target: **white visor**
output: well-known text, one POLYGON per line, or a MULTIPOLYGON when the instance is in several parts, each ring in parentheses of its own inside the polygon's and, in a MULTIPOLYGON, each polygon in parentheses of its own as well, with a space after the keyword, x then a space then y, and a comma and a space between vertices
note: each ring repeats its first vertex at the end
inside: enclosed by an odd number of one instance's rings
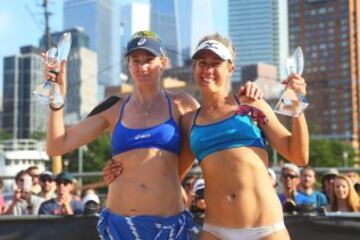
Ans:
POLYGON ((224 60, 228 60, 232 61, 232 55, 229 49, 223 44, 222 43, 215 40, 209 40, 201 43, 196 49, 192 57, 192 59, 196 58, 197 55, 200 51, 205 50, 210 50, 220 57, 220 58, 224 60))

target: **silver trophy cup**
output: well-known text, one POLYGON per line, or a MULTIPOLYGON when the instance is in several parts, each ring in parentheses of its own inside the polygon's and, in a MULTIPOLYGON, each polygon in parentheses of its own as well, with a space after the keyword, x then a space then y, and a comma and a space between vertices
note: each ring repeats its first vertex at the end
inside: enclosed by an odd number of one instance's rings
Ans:
MULTIPOLYGON (((284 92, 276 105, 274 110, 276 113, 293 117, 297 117, 308 107, 309 103, 303 94, 298 93, 293 90, 289 88, 285 88, 284 92)), ((304 60, 302 51, 300 47, 297 47, 293 54, 286 60, 284 68, 285 69, 286 79, 290 75, 294 73, 300 76, 302 75, 304 64, 304 60)))
MULTIPOLYGON (((68 32, 63 34, 58 44, 58 47, 53 47, 48 50, 45 55, 44 60, 45 63, 54 68, 51 72, 57 75, 60 69, 60 65, 63 60, 67 60, 70 51, 71 43, 71 34, 72 33, 68 32)), ((41 104, 51 104, 51 106, 56 108, 63 106, 64 100, 61 94, 59 86, 54 79, 48 79, 39 84, 33 92, 33 94, 37 96, 41 104)))

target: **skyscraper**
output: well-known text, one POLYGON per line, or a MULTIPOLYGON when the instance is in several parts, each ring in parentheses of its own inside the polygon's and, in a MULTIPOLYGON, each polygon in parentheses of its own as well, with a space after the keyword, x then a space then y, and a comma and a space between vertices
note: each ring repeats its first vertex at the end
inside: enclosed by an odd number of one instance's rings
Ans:
POLYGON ((182 65, 183 60, 182 55, 181 46, 179 30, 179 13, 178 0, 165 0, 167 1, 159 0, 150 0, 151 6, 151 15, 150 13, 151 30, 157 33, 160 37, 167 53, 171 61, 171 66, 178 66, 182 65))
POLYGON ((234 81, 240 81, 240 69, 242 65, 254 64, 258 62, 263 62, 277 66, 279 71, 288 54, 288 33, 287 4, 287 0, 229 0, 229 29, 230 37, 233 42, 236 49, 237 56, 235 73, 233 77, 234 81))
POLYGON ((307 115, 310 124, 316 124, 319 129, 316 135, 321 138, 327 138, 339 140, 344 140, 350 143, 359 151, 360 127, 360 59, 359 26, 360 6, 358 0, 335 0, 331 1, 309 0, 303 1, 289 0, 289 17, 290 47, 294 49, 299 45, 303 48, 305 61, 304 74, 305 78, 308 82, 308 95, 310 103, 307 115))
POLYGON ((185 62, 190 59, 198 41, 205 35, 213 33, 214 29, 213 27, 212 6, 212 0, 181 0, 178 2, 179 12, 179 22, 182 24, 179 24, 179 31, 182 53, 182 57, 185 62), (198 13, 201 8, 201 14, 198 13))
POLYGON ((89 37, 90 49, 96 52, 98 56, 98 81, 100 89, 99 94, 99 98, 102 98, 104 94, 104 86, 108 85, 119 84, 120 62, 120 51, 119 46, 120 38, 120 24, 118 10, 114 0, 84 0, 80 1, 72 0, 66 0, 64 3, 64 29, 70 29, 79 26, 84 28, 85 32, 89 37))
POLYGON ((20 48, 20 54, 9 56, 4 58, 3 109, 3 123, 2 128, 13 136, 13 138, 29 138, 32 133, 36 131, 45 131, 46 127, 47 111, 48 106, 44 106, 40 105, 35 96, 30 93, 45 79, 42 61, 40 54, 40 49, 32 46, 25 46, 20 48))
MULTIPOLYGON (((121 54, 121 58, 123 58, 126 50, 126 46, 128 41, 129 41, 132 34, 138 31, 145 30, 150 30, 150 5, 147 3, 132 1, 132 2, 121 7, 120 12, 120 22, 122 27, 121 32, 120 42, 121 54)), ((126 66, 126 62, 122 61, 122 72, 127 72, 126 66)))

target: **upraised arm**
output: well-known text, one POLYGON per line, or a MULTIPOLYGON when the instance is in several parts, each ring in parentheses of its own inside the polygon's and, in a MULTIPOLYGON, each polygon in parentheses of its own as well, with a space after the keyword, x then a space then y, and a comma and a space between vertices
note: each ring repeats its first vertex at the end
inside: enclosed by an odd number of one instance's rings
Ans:
MULTIPOLYGON (((50 156, 62 155, 67 152, 74 150, 80 146, 90 142, 94 140, 104 129, 108 127, 108 123, 105 118, 103 114, 99 114, 85 119, 79 123, 65 130, 64 121, 64 115, 63 108, 56 110, 50 108, 49 112, 49 116, 47 130, 47 151, 50 156)), ((51 78, 54 78, 59 85, 62 96, 65 98, 66 94, 66 63, 64 60, 61 64, 59 74, 56 76, 50 72, 51 68, 50 66, 46 65, 46 75, 51 78)))
MULTIPOLYGON (((259 123, 260 126, 270 144, 283 156, 290 161, 301 166, 308 164, 309 152, 309 137, 308 128, 304 113, 303 113, 298 117, 292 117, 292 132, 288 131, 278 119, 273 110, 263 99, 259 100, 251 101, 243 97, 241 101, 246 104, 257 108, 264 113, 268 120, 265 124, 259 123)), ((286 86, 294 89, 294 91, 304 94, 306 94, 306 85, 304 79, 296 75, 291 75, 285 82, 286 86)))

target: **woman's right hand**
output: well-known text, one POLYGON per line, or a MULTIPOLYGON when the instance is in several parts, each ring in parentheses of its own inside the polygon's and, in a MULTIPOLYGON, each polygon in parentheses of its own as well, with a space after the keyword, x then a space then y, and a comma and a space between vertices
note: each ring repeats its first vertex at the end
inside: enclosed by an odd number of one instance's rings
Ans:
POLYGON ((56 82, 59 85, 62 96, 65 97, 66 93, 66 62, 67 64, 66 60, 61 61, 59 68, 55 67, 57 66, 53 64, 50 64, 45 60, 47 57, 46 53, 42 53, 41 55, 42 55, 43 62, 45 69, 44 68, 46 79, 51 79, 51 80, 56 82), (57 74, 54 73, 56 70, 57 74))
POLYGON ((111 184, 116 178, 122 174, 123 170, 122 166, 120 162, 117 162, 112 159, 110 159, 107 163, 103 169, 103 176, 104 180, 107 185, 111 184))

